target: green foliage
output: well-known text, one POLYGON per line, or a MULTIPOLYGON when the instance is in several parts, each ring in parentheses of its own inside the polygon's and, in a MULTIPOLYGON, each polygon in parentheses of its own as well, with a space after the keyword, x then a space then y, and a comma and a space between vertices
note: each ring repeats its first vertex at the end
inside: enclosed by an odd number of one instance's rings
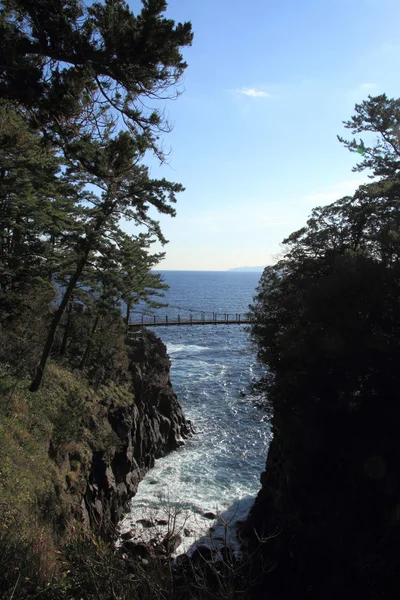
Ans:
MULTIPOLYGON (((168 126, 158 108, 147 109, 147 101, 164 99, 173 93, 186 66, 180 50, 192 42, 191 24, 177 24, 162 15, 168 6, 164 0, 145 1, 141 10, 136 16, 123 0, 96 2, 87 6, 79 0, 37 0, 28 3, 17 0, 5 0, 0 11, 0 93, 1 97, 0 176, 3 184, 0 194, 0 271, 3 292, 20 291, 31 281, 55 281, 63 293, 49 325, 31 390, 37 392, 63 315, 78 289, 87 300, 92 295, 91 308, 95 307, 95 323, 81 360, 81 369, 87 366, 98 322, 106 313, 115 312, 118 301, 124 298, 129 308, 141 299, 149 302, 165 288, 159 277, 149 273, 164 255, 149 256, 150 242, 155 238, 165 243, 159 224, 149 214, 149 208, 174 217, 174 203, 183 186, 163 179, 151 179, 149 169, 142 163, 148 150, 155 152, 160 159, 164 158, 158 137, 168 126), (148 234, 129 236, 118 227, 122 218, 148 229, 148 234)), ((59 351, 64 355, 68 335, 67 331, 59 351)))
POLYGON ((41 502, 42 494, 50 492, 54 486, 55 465, 49 457, 49 445, 53 447, 52 453, 74 447, 74 460, 82 464, 86 463, 91 450, 109 452, 111 447, 116 447, 117 439, 108 422, 108 410, 111 405, 129 406, 134 404, 134 397, 128 386, 117 386, 113 383, 94 390, 79 372, 74 373, 53 363, 49 365, 49 375, 41 391, 33 397, 27 390, 28 381, 15 378, 4 370, 0 373, 0 432, 3 443, 0 449, 0 502, 29 507, 41 502))
POLYGON ((370 168, 380 179, 360 187, 352 197, 346 197, 328 206, 315 208, 305 226, 284 240, 285 253, 278 263, 264 270, 251 311, 255 322, 251 330, 261 360, 266 366, 265 384, 268 398, 273 407, 274 438, 271 444, 261 492, 251 517, 258 533, 279 532, 262 554, 278 563, 274 575, 263 579, 263 584, 287 597, 328 598, 339 597, 345 588, 348 596, 368 598, 390 597, 398 568, 399 531, 396 510, 399 500, 398 487, 389 483, 398 480, 399 447, 397 426, 400 416, 397 394, 400 384, 398 364, 400 359, 400 198, 397 125, 400 121, 400 103, 380 95, 356 106, 356 115, 347 124, 356 133, 372 133, 380 135, 374 147, 355 140, 345 143, 350 150, 363 149, 363 160, 356 169, 370 168))
POLYGON ((12 598, 17 600, 32 597, 32 594, 41 590, 45 598, 45 591, 41 580, 52 581, 55 570, 57 554, 50 534, 47 528, 33 523, 35 517, 31 516, 28 531, 35 533, 34 538, 29 534, 22 517, 15 511, 6 513, 8 517, 4 518, 4 505, 0 510, 0 596, 1 600, 8 600, 12 598), (17 536, 15 529, 19 530, 17 536))
MULTIPOLYGON (((307 406, 328 407, 347 410, 358 410, 361 404, 371 406, 391 396, 390 391, 398 386, 396 365, 400 354, 399 338, 400 244, 400 188, 394 156, 397 152, 397 124, 400 120, 399 102, 379 95, 356 107, 356 115, 347 125, 357 132, 373 131, 381 135, 374 149, 368 148, 361 168, 372 167, 375 174, 384 175, 384 179, 360 187, 353 197, 346 197, 330 205, 314 209, 307 225, 284 240, 287 252, 277 264, 266 269, 261 279, 252 312, 256 322, 252 330, 261 358, 269 367, 268 385, 271 399, 285 406, 307 410, 307 406)), ((351 150, 357 142, 347 143, 351 150)))
POLYGON ((25 107, 34 123, 42 127, 51 138, 61 144, 68 143, 69 152, 79 153, 82 134, 91 136, 101 135, 123 119, 129 131, 133 133, 139 147, 157 144, 156 131, 165 129, 161 112, 145 108, 149 100, 166 97, 178 82, 186 66, 179 49, 192 43, 191 23, 177 24, 162 15, 168 6, 165 0, 144 1, 141 11, 135 16, 123 0, 97 2, 87 5, 79 0, 36 0, 28 3, 18 0, 4 0, 0 16, 0 55, 1 73, 0 96, 25 107))
POLYGON ((72 372, 52 362, 48 369, 48 376, 41 390, 33 396, 28 390, 28 380, 16 377, 3 368, 0 373, 0 434, 2 442, 0 446, 0 555, 3 567, 0 572, 0 589, 10 596, 14 585, 18 582, 18 593, 24 598, 33 585, 40 586, 44 581, 52 581, 53 575, 59 577, 60 571, 56 552, 57 546, 65 537, 79 507, 93 453, 98 451, 107 461, 118 448, 119 439, 111 427, 108 418, 110 406, 133 406, 134 398, 129 385, 124 386, 113 383, 93 390, 85 377, 78 372, 72 372))
MULTIPOLYGON (((67 526, 79 510, 82 490, 94 451, 109 460, 120 443, 107 418, 111 406, 133 406, 134 400, 128 367, 124 324, 120 305, 123 300, 129 309, 142 300, 155 306, 166 287, 159 276, 151 272, 164 255, 150 253, 153 240, 166 241, 149 208, 174 217, 176 196, 184 188, 179 184, 152 177, 143 160, 149 150, 164 160, 159 134, 169 130, 158 101, 178 95, 177 85, 186 66, 180 50, 192 42, 191 24, 177 24, 163 16, 168 4, 163 0, 145 0, 136 16, 123 0, 87 3, 76 0, 3 0, 0 11, 0 440, 0 597, 17 599, 26 597, 71 598, 71 592, 88 597, 115 597, 114 589, 130 590, 128 573, 119 585, 118 565, 111 549, 94 544, 96 555, 89 552, 93 540, 72 539, 73 553, 65 546, 65 559, 70 567, 87 569, 83 573, 74 572, 64 586, 65 573, 55 555, 56 544, 67 543, 67 526), (119 226, 125 219, 139 227, 137 235, 127 235, 119 226), (99 578, 106 575, 98 596, 92 580, 100 565, 99 578), (48 376, 42 385, 42 377, 49 358, 48 376), (84 547, 91 562, 78 550, 84 547), (28 391, 28 379, 34 374, 32 385, 28 391)), ((158 592, 144 577, 142 589, 158 592)))
POLYGON ((75 234, 80 227, 74 218, 76 196, 80 194, 78 187, 73 185, 61 172, 62 164, 54 149, 35 131, 29 128, 22 114, 3 102, 0 102, 0 223, 0 273, 2 290, 16 292, 26 289, 27 285, 51 279, 59 271, 65 257, 65 241, 67 237, 75 234))
POLYGON ((252 333, 259 345, 260 355, 270 368, 269 385, 270 399, 280 405, 303 411, 311 408, 357 410, 361 403, 374 405, 391 396, 390 391, 397 382, 396 365, 400 355, 399 338, 399 315, 400 269, 397 265, 389 271, 385 266, 356 252, 348 251, 343 254, 329 254, 322 260, 310 259, 288 272, 283 271, 290 266, 286 262, 266 270, 261 281, 257 303, 253 308, 253 314, 257 319, 252 333))
POLYGON ((37 357, 43 345, 49 318, 52 313, 52 303, 56 295, 54 287, 50 283, 41 280, 33 282, 30 286, 27 282, 24 291, 0 290, 0 363, 9 369, 15 374, 19 374, 24 377, 29 373, 32 373, 37 361, 37 357))
POLYGON ((367 100, 355 106, 355 114, 350 120, 345 122, 345 126, 354 134, 361 134, 366 133, 370 139, 372 133, 377 135, 374 145, 367 147, 362 139, 358 144, 356 138, 348 142, 339 136, 338 138, 350 151, 360 153, 364 159, 352 170, 359 171, 366 169, 371 170, 374 176, 386 179, 398 179, 400 164, 400 99, 388 99, 385 94, 374 97, 369 96, 367 100))

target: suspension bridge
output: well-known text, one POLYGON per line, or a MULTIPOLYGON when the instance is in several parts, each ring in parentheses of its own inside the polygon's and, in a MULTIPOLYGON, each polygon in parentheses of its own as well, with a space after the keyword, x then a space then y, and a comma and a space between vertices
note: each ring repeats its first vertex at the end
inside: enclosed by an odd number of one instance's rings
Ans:
POLYGON ((220 312, 208 312, 197 309, 185 309, 168 305, 168 309, 175 308, 180 312, 174 313, 169 310, 168 314, 162 315, 158 310, 155 314, 144 311, 133 311, 130 316, 129 325, 129 329, 134 329, 138 327, 193 326, 198 325, 243 325, 250 324, 254 322, 246 313, 220 312), (188 313, 181 315, 181 310, 188 313))

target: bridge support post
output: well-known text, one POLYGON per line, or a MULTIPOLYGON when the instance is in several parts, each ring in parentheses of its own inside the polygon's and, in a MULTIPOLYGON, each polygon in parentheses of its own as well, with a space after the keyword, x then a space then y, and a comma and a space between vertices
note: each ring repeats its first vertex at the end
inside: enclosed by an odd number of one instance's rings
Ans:
POLYGON ((180 326, 180 314, 178 314, 178 323, 180 326))
POLYGON ((190 313, 190 323, 192 326, 192 313, 190 313))

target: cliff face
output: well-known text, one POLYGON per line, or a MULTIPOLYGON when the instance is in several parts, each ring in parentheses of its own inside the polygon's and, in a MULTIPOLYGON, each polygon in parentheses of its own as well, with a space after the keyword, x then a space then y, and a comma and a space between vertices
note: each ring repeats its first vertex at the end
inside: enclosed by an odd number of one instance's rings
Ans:
MULTIPOLYGON (((263 598, 267 592, 270 598, 311 598, 328 600, 339 597, 364 598, 392 598, 400 565, 400 491, 399 450, 397 427, 399 412, 393 405, 390 415, 382 411, 378 414, 367 407, 351 412, 316 409, 311 413, 293 415, 281 408, 274 413, 274 438, 269 450, 265 471, 261 478, 262 487, 245 527, 245 533, 258 562, 260 579, 253 596, 263 598)), ((382 406, 389 404, 382 397, 382 406)))
POLYGON ((89 423, 92 439, 99 440, 89 445, 74 444, 55 450, 53 457, 62 475, 63 488, 60 492, 72 516, 91 528, 107 534, 122 517, 128 506, 129 501, 136 492, 140 481, 158 458, 178 448, 192 432, 191 424, 185 418, 169 378, 170 361, 164 344, 154 335, 148 331, 132 343, 129 356, 129 387, 132 394, 128 394, 125 400, 115 399, 112 393, 101 401, 94 411, 89 423))

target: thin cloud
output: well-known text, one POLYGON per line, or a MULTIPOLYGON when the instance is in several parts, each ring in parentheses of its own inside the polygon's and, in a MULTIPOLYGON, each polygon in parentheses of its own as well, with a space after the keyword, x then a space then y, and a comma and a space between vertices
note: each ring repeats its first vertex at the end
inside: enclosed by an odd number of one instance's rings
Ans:
POLYGON ((238 90, 236 91, 241 94, 249 97, 260 98, 268 98, 272 96, 268 93, 264 91, 255 89, 256 88, 249 88, 245 87, 238 90))
POLYGON ((377 85, 378 84, 370 82, 368 83, 364 83, 359 86, 361 89, 366 90, 371 90, 376 89, 377 85))

